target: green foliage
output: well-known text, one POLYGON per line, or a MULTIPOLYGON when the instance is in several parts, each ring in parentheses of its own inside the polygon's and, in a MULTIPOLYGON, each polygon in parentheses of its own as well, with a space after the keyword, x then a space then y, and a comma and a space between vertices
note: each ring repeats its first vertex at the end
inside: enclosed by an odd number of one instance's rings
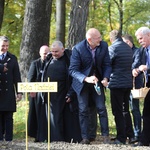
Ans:
POLYGON ((4 17, 2 27, 1 34, 4 35, 8 36, 8 37, 10 40, 10 46, 9 51, 16 55, 17 56, 19 56, 20 45, 22 34, 22 30, 24 14, 25 4, 25 0, 6 0, 5 3, 4 17))

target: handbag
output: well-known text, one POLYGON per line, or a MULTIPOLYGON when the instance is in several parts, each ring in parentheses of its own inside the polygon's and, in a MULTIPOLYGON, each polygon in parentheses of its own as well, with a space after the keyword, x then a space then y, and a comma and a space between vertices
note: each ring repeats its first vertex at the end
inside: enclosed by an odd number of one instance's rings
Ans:
POLYGON ((133 89, 131 91, 133 98, 138 99, 144 99, 146 96, 149 90, 148 86, 147 88, 146 85, 146 74, 143 70, 144 76, 144 87, 139 89, 135 89, 135 77, 133 77, 133 89))

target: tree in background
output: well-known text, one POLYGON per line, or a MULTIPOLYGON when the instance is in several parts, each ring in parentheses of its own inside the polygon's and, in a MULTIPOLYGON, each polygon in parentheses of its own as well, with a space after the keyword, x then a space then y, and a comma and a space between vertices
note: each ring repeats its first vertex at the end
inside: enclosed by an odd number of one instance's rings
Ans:
POLYGON ((72 0, 72 8, 70 14, 70 25, 68 35, 68 41, 67 46, 69 49, 73 49, 71 48, 77 43, 81 41, 85 38, 86 29, 86 25, 89 11, 89 6, 90 0, 72 0))
POLYGON ((114 29, 115 29, 119 30, 122 34, 127 33, 131 34, 134 38, 135 38, 134 34, 136 29, 140 27, 141 26, 145 26, 149 25, 146 23, 150 20, 149 11, 149 6, 150 0, 104 0, 98 1, 100 0, 91 0, 91 3, 89 7, 89 13, 87 25, 88 28, 92 26, 98 28, 101 32, 103 37, 109 44, 109 32, 114 29))
POLYGON ((65 29, 65 19, 66 15, 65 14, 66 10, 65 3, 66 5, 66 0, 56 0, 56 40, 62 41, 61 42, 65 45, 65 32, 66 34, 65 29))
POLYGON ((0 0, 0 31, 1 29, 3 20, 4 10, 4 6, 5 0, 0 0))
MULTIPOLYGON (((14 0, 16 1, 9 0, 5 0, 4 10, 3 23, 2 21, 1 35, 5 35, 9 38, 10 42, 10 44, 9 51, 16 55, 19 58, 20 45, 21 41, 22 28, 24 15, 25 1, 26 0, 14 0)), ((0 3, 4 0, 0 1, 0 3)))
POLYGON ((23 81, 27 76, 27 74, 31 61, 39 57, 39 50, 42 45, 49 45, 49 41, 50 25, 50 20, 51 10, 52 0, 27 0, 26 5, 24 20, 22 36, 22 40, 20 50, 20 68, 23 81))

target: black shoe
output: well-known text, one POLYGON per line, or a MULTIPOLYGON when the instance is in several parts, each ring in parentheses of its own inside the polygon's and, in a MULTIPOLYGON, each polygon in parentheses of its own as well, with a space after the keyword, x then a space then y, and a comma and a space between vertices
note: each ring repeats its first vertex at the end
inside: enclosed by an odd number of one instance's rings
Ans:
POLYGON ((110 144, 111 143, 110 140, 109 136, 102 136, 103 142, 103 144, 110 144))
POLYGON ((40 141, 37 139, 34 140, 35 143, 40 141))
POLYGON ((129 144, 133 144, 139 141, 137 137, 133 137, 135 138, 129 138, 129 144))
POLYGON ((124 145, 126 144, 122 142, 117 139, 113 142, 111 143, 113 144, 120 145, 124 145))
POLYGON ((95 138, 90 138, 89 141, 91 142, 95 141, 95 138))
POLYGON ((150 146, 149 143, 143 143, 139 141, 137 144, 134 144, 134 147, 139 146, 150 146))
POLYGON ((135 148, 137 146, 143 146, 145 145, 141 142, 136 143, 138 144, 134 144, 135 148))
POLYGON ((90 144, 90 141, 88 139, 84 139, 79 143, 82 144, 90 144))
POLYGON ((118 138, 114 137, 111 137, 110 140, 112 141, 114 141, 118 138))

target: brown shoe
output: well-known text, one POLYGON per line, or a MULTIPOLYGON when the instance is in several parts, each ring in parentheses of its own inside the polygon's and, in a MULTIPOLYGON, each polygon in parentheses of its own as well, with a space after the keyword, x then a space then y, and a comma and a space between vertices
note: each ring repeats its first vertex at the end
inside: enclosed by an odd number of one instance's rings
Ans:
POLYGON ((110 144, 111 143, 110 140, 109 136, 102 136, 103 142, 105 144, 110 144))
POLYGON ((90 141, 88 139, 84 139, 79 143, 82 144, 90 144, 90 141))

